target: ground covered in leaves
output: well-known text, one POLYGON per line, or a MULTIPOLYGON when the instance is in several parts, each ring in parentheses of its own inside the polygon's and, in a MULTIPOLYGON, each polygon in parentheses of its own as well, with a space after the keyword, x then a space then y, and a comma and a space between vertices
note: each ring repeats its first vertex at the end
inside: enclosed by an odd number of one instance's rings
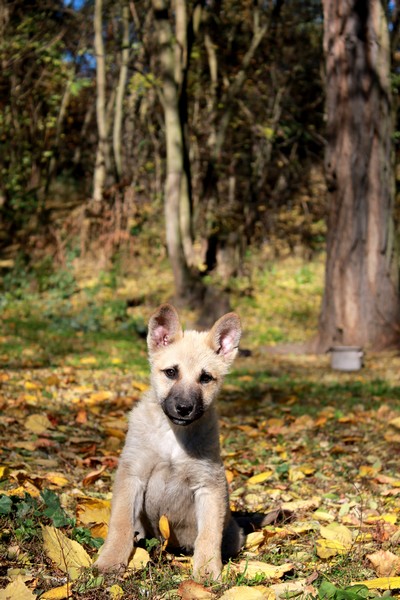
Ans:
MULTIPOLYGON (((239 358, 227 379, 220 400, 222 453, 230 488, 232 510, 254 526, 239 557, 225 567, 222 582, 198 584, 190 580, 190 558, 171 554, 163 541, 151 540, 134 555, 131 567, 125 574, 101 576, 90 567, 106 534, 113 477, 124 439, 129 408, 137 401, 148 382, 144 333, 149 307, 145 307, 141 318, 138 307, 126 317, 126 301, 115 292, 100 303, 86 290, 86 304, 80 291, 61 293, 10 294, 1 307, 3 320, 0 343, 0 599, 67 598, 100 599, 104 598, 269 599, 305 596, 336 600, 358 600, 374 596, 397 595, 400 588, 400 387, 399 383, 400 357, 397 353, 367 355, 363 371, 348 374, 331 371, 328 356, 273 354, 262 347, 272 333, 283 341, 298 341, 299 322, 312 318, 315 299, 309 300, 309 285, 316 285, 312 269, 298 268, 281 280, 270 271, 268 281, 273 308, 283 288, 298 296, 297 313, 282 309, 282 318, 260 311, 258 293, 237 295, 235 308, 249 319, 245 343, 252 355, 239 358), (294 338, 284 338, 292 318, 294 338), (263 318, 261 340, 255 333, 263 318)), ((168 523, 162 524, 165 541, 168 537, 168 523)))

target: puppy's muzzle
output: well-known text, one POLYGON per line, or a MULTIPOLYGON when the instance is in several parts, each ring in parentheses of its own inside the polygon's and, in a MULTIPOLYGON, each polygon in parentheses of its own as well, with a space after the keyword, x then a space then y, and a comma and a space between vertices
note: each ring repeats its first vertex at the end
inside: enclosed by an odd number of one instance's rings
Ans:
POLYGON ((179 425, 188 425, 202 416, 204 412, 204 407, 202 395, 200 391, 193 391, 187 394, 183 394, 176 391, 172 390, 162 403, 162 407, 164 412, 173 423, 179 425))

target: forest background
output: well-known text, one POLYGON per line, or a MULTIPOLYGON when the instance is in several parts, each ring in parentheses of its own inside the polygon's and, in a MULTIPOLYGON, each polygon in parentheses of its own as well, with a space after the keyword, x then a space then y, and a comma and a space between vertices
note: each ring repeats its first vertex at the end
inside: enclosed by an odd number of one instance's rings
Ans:
MULTIPOLYGON (((257 265, 265 273, 278 257, 296 256, 311 260, 328 249, 326 282, 319 331, 313 349, 326 350, 335 342, 384 347, 399 341, 398 250, 398 196, 396 192, 398 49, 398 8, 393 3, 368 2, 364 8, 349 2, 344 11, 334 2, 223 3, 149 2, 1 3, 1 128, 0 239, 4 288, 17 279, 43 289, 57 279, 82 277, 84 269, 125 273, 149 264, 162 264, 167 255, 174 276, 170 294, 180 305, 199 310, 204 323, 229 306, 232 288, 257 265)), ((127 298, 129 303, 138 305, 147 294, 142 282, 142 297, 127 298)))
POLYGON ((0 586, 28 597, 71 597, 199 598, 234 597, 274 598, 289 592, 334 600, 359 600, 400 588, 398 432, 400 305, 399 280, 399 12, 395 2, 277 0, 273 2, 152 0, 139 2, 0 0, 0 313, 0 460, 0 586), (207 327, 226 310, 235 309, 243 321, 242 353, 221 397, 221 442, 234 511, 270 512, 271 522, 249 538, 245 552, 218 585, 191 587, 186 565, 150 539, 144 572, 136 565, 128 577, 104 578, 79 570, 89 566, 106 533, 112 478, 126 431, 126 413, 146 387, 148 376, 145 341, 147 319, 156 306, 169 299, 179 307, 185 326, 207 327), (358 345, 366 350, 364 370, 348 374, 331 371, 326 351, 334 344, 358 345))

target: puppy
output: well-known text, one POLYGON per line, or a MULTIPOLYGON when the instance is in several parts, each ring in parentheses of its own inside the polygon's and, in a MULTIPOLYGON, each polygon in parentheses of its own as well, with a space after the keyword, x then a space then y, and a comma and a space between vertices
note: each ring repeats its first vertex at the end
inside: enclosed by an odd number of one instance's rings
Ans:
POLYGON ((127 564, 133 548, 133 542, 142 538, 160 537, 159 522, 161 516, 166 514, 170 527, 169 546, 193 551, 194 577, 198 579, 218 579, 221 573, 222 560, 239 553, 242 542, 242 532, 232 517, 229 507, 227 483, 220 453, 218 420, 214 404, 223 379, 236 355, 241 334, 240 320, 235 313, 229 313, 220 318, 209 332, 183 331, 175 307, 165 303, 150 317, 147 340, 151 370, 151 387, 131 413, 126 442, 120 457, 114 485, 109 533, 95 566, 102 571, 117 569, 127 564))

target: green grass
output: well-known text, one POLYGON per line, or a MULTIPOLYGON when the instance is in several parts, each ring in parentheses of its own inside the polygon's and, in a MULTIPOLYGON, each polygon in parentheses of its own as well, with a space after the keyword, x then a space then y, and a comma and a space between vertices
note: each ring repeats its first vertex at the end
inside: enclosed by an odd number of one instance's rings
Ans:
MULTIPOLYGON (((117 354, 108 358, 120 358, 123 364, 134 366, 132 355, 140 354, 148 317, 157 305, 169 299, 173 291, 170 270, 165 262, 144 272, 141 266, 139 272, 124 277, 116 272, 95 274, 68 269, 52 272, 49 265, 29 271, 17 262, 17 267, 3 279, 3 295, 0 302, 0 314, 2 321, 0 332, 0 356, 3 363, 7 363, 7 354, 12 364, 27 362, 30 353, 36 365, 57 365, 72 354, 76 356, 90 354, 98 358, 101 366, 106 366, 108 351, 103 348, 110 344, 117 354)), ((321 291, 323 265, 321 260, 307 264, 293 258, 273 266, 269 263, 265 266, 260 257, 244 267, 247 274, 230 282, 232 304, 242 317, 244 331, 243 345, 252 348, 267 345, 304 341, 311 337, 316 328, 321 291)), ((194 322, 195 314, 182 310, 183 321, 194 322)), ((217 279, 209 278, 212 285, 220 285, 217 279)))

